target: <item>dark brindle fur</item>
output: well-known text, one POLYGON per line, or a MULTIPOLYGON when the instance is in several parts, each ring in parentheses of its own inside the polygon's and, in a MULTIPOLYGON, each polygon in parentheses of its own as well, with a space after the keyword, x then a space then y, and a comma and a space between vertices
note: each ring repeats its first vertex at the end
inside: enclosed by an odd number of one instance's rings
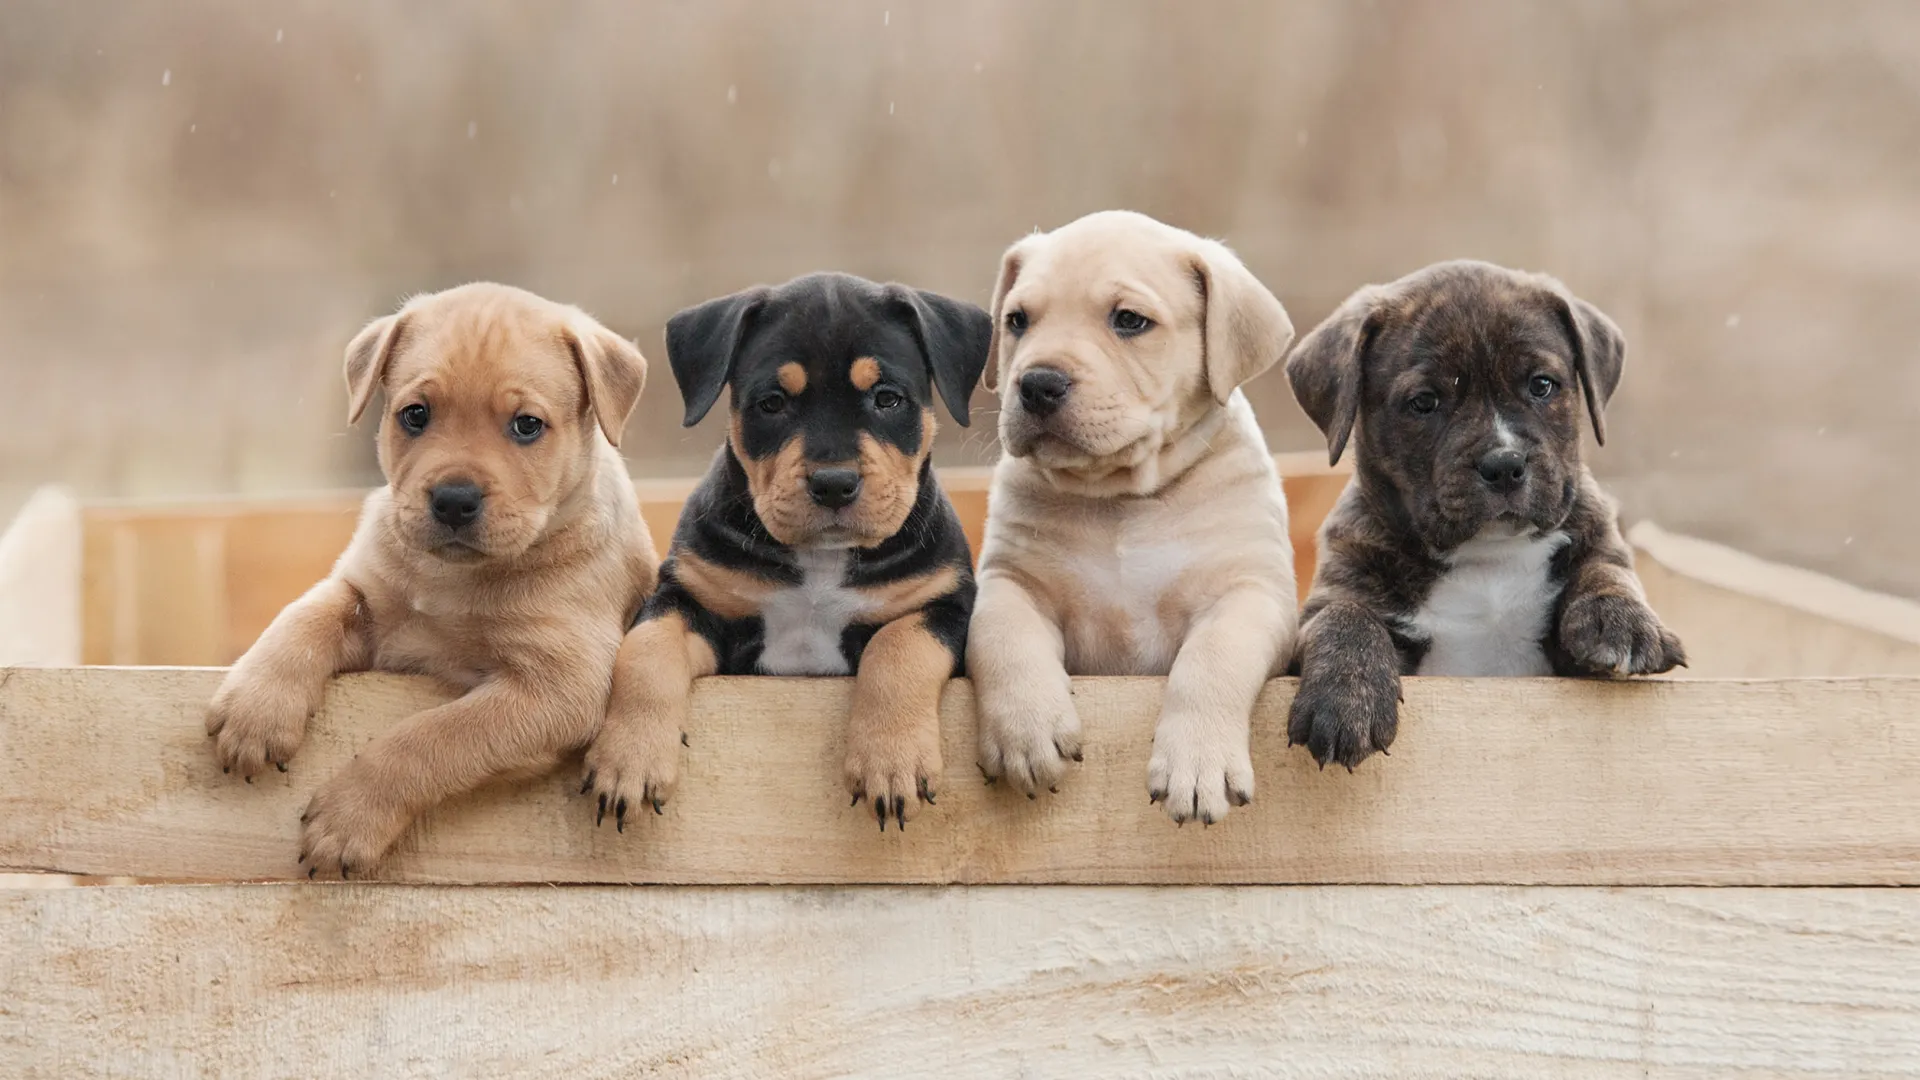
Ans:
POLYGON ((1320 760, 1352 766, 1394 741, 1402 674, 1651 674, 1686 663, 1681 644, 1647 606, 1611 503, 1582 463, 1579 418, 1583 410, 1604 445, 1604 406, 1618 384, 1624 359, 1624 340, 1609 318, 1549 278, 1466 261, 1432 265, 1388 286, 1363 288, 1301 342, 1286 365, 1295 396, 1328 439, 1332 461, 1338 461, 1357 424, 1356 476, 1322 528, 1320 562, 1307 604, 1289 736, 1320 760), (1502 642, 1497 629, 1513 613, 1478 584, 1491 575, 1522 582, 1536 564, 1538 582, 1520 601, 1539 606, 1539 627, 1532 640, 1502 642))

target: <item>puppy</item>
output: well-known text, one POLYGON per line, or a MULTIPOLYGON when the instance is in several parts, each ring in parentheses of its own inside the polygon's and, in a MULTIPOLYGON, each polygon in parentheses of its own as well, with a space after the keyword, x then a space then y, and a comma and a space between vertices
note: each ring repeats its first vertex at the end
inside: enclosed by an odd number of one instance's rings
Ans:
POLYGON ((979 307, 897 285, 880 285, 844 274, 815 274, 775 288, 760 287, 705 303, 675 315, 666 328, 669 360, 685 401, 687 426, 699 421, 729 386, 732 412, 728 439, 681 515, 659 582, 620 649, 606 721, 587 754, 585 791, 597 792, 599 819, 649 806, 658 814, 675 787, 693 678, 713 674, 856 675, 844 779, 855 803, 869 797, 883 833, 890 813, 902 830, 921 802, 934 803, 941 767, 937 708, 947 679, 959 673, 975 589, 966 537, 931 468, 935 392, 962 426, 988 347, 990 320, 979 307))
POLYGON ((1001 387, 1003 456, 993 477, 968 659, 979 703, 981 769, 1032 796, 1058 782, 1068 760, 1081 760, 1081 724, 1071 698, 1069 675, 1169 675, 1148 772, 1149 793, 1175 821, 1215 822, 1254 796, 1248 714, 1261 687, 1291 656, 1298 621, 1285 498, 1260 430, 1239 386, 1279 361, 1294 331, 1281 304, 1225 247, 1135 213, 1102 212, 1015 244, 1004 255, 993 299, 996 336, 988 371, 1001 387))
POLYGON ((473 284, 410 300, 398 314, 372 321, 348 346, 344 360, 352 423, 383 388, 389 407, 379 426, 378 457, 389 484, 367 496, 356 533, 329 577, 283 611, 225 677, 206 722, 222 767, 250 779, 268 765, 285 772, 334 673, 369 669, 430 675, 464 693, 448 703, 415 715, 373 742, 317 791, 306 811, 300 858, 312 874, 370 867, 423 810, 498 776, 547 768, 587 742, 604 712, 610 671, 624 625, 654 581, 654 555, 628 475, 615 446, 645 382, 645 360, 635 348, 580 311, 504 285, 473 284))
POLYGON ((1612 505, 1582 462, 1579 422, 1583 402, 1597 442, 1605 442, 1604 408, 1622 376, 1625 342, 1609 318, 1549 277, 1459 260, 1430 266, 1387 286, 1362 288, 1300 343, 1285 368, 1296 398, 1327 438, 1336 463, 1358 422, 1356 475, 1321 529, 1319 565, 1305 609, 1299 689, 1291 709, 1289 735, 1320 761, 1353 766, 1395 738, 1401 674, 1496 676, 1660 673, 1686 662, 1681 643, 1648 608, 1612 505))

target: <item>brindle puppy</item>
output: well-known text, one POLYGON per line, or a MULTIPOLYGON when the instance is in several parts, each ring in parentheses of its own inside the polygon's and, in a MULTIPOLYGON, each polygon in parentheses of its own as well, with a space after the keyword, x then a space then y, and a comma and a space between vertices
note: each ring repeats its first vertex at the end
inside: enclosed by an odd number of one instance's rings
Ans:
POLYGON ((1289 737, 1320 761, 1354 766, 1395 739, 1401 675, 1654 674, 1686 664, 1682 645, 1647 606, 1612 504, 1581 460, 1579 420, 1583 400, 1598 442, 1605 442, 1604 407, 1621 377, 1625 343, 1612 320, 1549 277, 1459 260, 1430 266, 1390 285, 1362 288, 1301 342, 1286 364, 1295 397, 1328 438, 1331 460, 1338 461, 1358 420, 1357 474, 1322 528, 1320 564, 1304 611, 1299 690, 1291 710, 1289 737))
POLYGON ((733 416, 728 440, 682 513, 657 592, 647 601, 620 651, 607 718, 586 759, 587 789, 599 792, 599 813, 623 825, 627 810, 648 806, 659 812, 677 782, 679 753, 694 677, 713 674, 857 675, 844 780, 855 801, 871 798, 883 832, 890 813, 902 828, 921 800, 932 804, 941 772, 937 705, 948 678, 960 673, 975 589, 966 537, 931 468, 935 391, 962 426, 988 351, 991 324, 985 310, 934 294, 839 274, 815 274, 776 288, 756 288, 682 311, 667 326, 667 348, 692 426, 730 385, 733 416))

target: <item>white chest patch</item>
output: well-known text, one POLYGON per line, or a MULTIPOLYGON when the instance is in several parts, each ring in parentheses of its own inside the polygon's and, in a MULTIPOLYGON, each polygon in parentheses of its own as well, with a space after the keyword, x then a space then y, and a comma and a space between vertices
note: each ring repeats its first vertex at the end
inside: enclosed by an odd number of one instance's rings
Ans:
POLYGON ((1088 609, 1073 614, 1066 627, 1067 667, 1071 673, 1091 675, 1165 675, 1170 669, 1180 642, 1168 639, 1157 605, 1191 562, 1192 552, 1183 544, 1149 541, 1123 536, 1116 541, 1110 557, 1089 556, 1076 568, 1084 583, 1083 601, 1088 609))
POLYGON ((1552 674, 1551 665, 1541 646, 1560 589, 1549 578, 1549 566, 1555 554, 1568 542, 1567 534, 1555 532, 1544 537, 1482 534, 1462 545, 1411 622, 1414 631, 1431 642, 1416 673, 1423 675, 1472 676, 1535 676, 1552 674))
POLYGON ((801 550, 796 554, 803 574, 801 584, 779 591, 764 601, 761 613, 764 628, 763 647, 756 669, 771 675, 850 675, 841 647, 841 633, 854 619, 874 608, 874 602, 843 584, 850 555, 847 550, 801 550))

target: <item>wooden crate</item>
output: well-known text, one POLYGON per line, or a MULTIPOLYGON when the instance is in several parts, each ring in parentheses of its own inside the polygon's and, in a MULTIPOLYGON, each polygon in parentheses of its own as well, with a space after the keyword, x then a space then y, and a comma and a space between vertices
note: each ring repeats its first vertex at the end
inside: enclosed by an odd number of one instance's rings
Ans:
MULTIPOLYGON (((596 830, 572 772, 488 789, 433 810, 370 883, 306 883, 293 859, 304 800, 366 740, 443 694, 426 680, 367 674, 337 679, 293 768, 241 785, 214 766, 200 722, 221 671, 205 667, 77 667, 80 659, 218 665, 238 653, 281 605, 324 573, 350 530, 356 497, 191 506, 90 505, 44 491, 0 540, 0 656, 0 673, 0 876, 0 908, 0 1076, 164 1075, 1011 1076, 1909 1077, 1919 1072, 1920 758, 1920 677, 1920 653, 1915 607, 1643 526, 1633 536, 1652 600, 1687 639, 1698 674, 1855 677, 1601 681, 1411 679, 1394 756, 1326 773, 1283 744, 1291 680, 1270 683, 1254 715, 1257 800, 1213 828, 1175 829, 1143 796, 1160 679, 1077 679, 1089 749, 1056 796, 1030 801, 979 783, 970 685, 956 680, 943 701, 946 772, 938 808, 884 836, 840 791, 847 680, 709 679, 698 684, 682 788, 663 816, 596 830), (169 884, 31 889, 50 878, 169 884)), ((1299 555, 1346 477, 1284 457, 1299 555)), ((661 546, 685 485, 641 485, 638 493, 661 546)), ((977 542, 985 476, 958 472, 946 480, 977 542)))

